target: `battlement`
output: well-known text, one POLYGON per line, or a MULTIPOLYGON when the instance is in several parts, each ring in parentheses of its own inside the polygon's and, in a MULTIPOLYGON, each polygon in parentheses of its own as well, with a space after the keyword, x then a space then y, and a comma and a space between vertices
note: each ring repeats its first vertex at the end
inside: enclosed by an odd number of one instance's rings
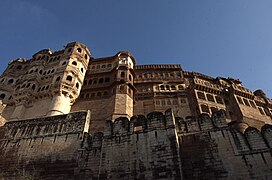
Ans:
POLYGON ((181 67, 181 65, 177 64, 151 64, 147 65, 137 65, 135 66, 135 70, 154 69, 173 69, 173 70, 175 69, 182 70, 181 67))

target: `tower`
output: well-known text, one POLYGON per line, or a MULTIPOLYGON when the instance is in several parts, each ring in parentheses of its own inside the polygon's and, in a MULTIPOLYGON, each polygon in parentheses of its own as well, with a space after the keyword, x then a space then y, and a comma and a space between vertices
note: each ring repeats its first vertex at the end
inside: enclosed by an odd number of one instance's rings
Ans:
POLYGON ((115 74, 116 79, 115 80, 115 87, 114 92, 115 90, 114 99, 115 103, 114 104, 112 116, 112 120, 116 119, 118 117, 127 117, 129 118, 133 116, 133 105, 134 91, 136 90, 133 84, 134 78, 135 78, 135 74, 133 68, 134 67, 136 63, 134 58, 133 58, 129 52, 126 52, 122 51, 117 54, 117 60, 118 58, 115 74))
POLYGON ((83 84, 85 74, 87 70, 91 54, 90 53, 86 46, 78 42, 68 43, 64 50, 63 56, 57 69, 52 82, 51 87, 52 101, 49 108, 47 115, 49 116, 61 114, 66 114, 70 112, 71 106, 75 101, 75 99, 79 96, 81 88, 83 84))

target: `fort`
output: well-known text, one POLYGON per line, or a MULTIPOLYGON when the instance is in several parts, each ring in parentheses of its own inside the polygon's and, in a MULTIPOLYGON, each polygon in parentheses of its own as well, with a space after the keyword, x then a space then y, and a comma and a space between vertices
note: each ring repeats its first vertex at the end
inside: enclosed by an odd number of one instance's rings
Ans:
POLYGON ((121 51, 112 57, 93 58, 87 47, 79 42, 67 43, 64 49, 53 52, 49 49, 44 49, 36 53, 28 60, 21 58, 11 61, 6 69, 0 77, 0 179, 40 178, 45 179, 224 179, 270 179, 272 172, 272 100, 268 98, 262 90, 252 91, 244 87, 239 79, 227 77, 210 77, 197 72, 190 72, 183 70, 179 64, 161 64, 137 65, 135 59, 129 52, 121 51))

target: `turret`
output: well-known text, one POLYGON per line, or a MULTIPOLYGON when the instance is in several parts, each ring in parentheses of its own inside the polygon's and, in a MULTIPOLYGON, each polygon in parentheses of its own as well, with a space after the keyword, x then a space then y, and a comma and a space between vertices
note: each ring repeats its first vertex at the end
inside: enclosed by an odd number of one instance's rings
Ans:
POLYGON ((63 56, 61 62, 60 60, 60 65, 53 79, 51 89, 52 98, 52 102, 49 108, 47 115, 49 116, 61 114, 66 114, 70 112, 71 106, 75 101, 75 100, 79 95, 81 88, 83 84, 85 73, 86 73, 91 54, 90 53, 86 46, 77 42, 73 42, 75 43, 70 43, 65 47, 63 56))
POLYGON ((115 100, 113 114, 112 118, 113 120, 120 116, 129 118, 133 116, 133 99, 135 88, 133 84, 133 81, 135 77, 135 74, 133 68, 136 62, 129 52, 119 52, 117 55, 118 60, 118 64, 116 68, 116 72, 115 76, 116 76, 115 96, 115 100))

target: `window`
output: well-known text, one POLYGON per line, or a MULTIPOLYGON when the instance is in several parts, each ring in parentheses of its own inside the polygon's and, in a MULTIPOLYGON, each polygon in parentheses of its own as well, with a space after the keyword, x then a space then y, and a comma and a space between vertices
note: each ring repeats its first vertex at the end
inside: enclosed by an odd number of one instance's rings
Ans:
POLYGON ((69 47, 68 52, 71 52, 72 50, 72 48, 70 48, 69 47))
POLYGON ((32 90, 34 91, 36 87, 36 85, 34 83, 32 86, 32 90))
POLYGON ((105 82, 110 82, 110 78, 108 76, 106 79, 105 77, 105 82))
POLYGON ((88 57, 86 53, 84 56, 84 57, 87 61, 88 59, 88 57))
POLYGON ((99 79, 99 84, 103 83, 104 81, 104 79, 102 78, 99 79))
POLYGON ((247 99, 243 98, 243 100, 246 106, 250 106, 250 105, 247 99))
POLYGON ((56 80, 56 82, 60 81, 60 77, 57 77, 56 80))
POLYGON ((0 100, 3 100, 4 99, 6 95, 5 94, 1 94, 0 96, 0 100))
POLYGON ((203 92, 197 92, 197 95, 199 99, 201 99, 206 100, 205 95, 203 92))
POLYGON ((84 69, 82 68, 81 67, 81 72, 84 73, 84 69))
POLYGON ((166 90, 170 90, 170 86, 168 85, 166 85, 166 90))
POLYGON ((97 95, 99 97, 101 97, 101 92, 98 92, 97 95))
POLYGON ((266 115, 265 114, 262 108, 260 107, 258 107, 259 110, 262 115, 266 115))
POLYGON ((243 104, 243 102, 241 98, 239 97, 237 97, 238 102, 241 104, 243 104))
POLYGON ((165 90, 164 85, 160 85, 160 89, 162 90, 165 90))
POLYGON ((89 80, 88 84, 91 85, 92 84, 92 80, 89 80))
POLYGON ((129 80, 132 81, 132 77, 129 73, 129 80))
POLYGON ((223 99, 221 97, 217 96, 215 96, 216 102, 220 104, 223 104, 223 99))
POLYGON ((83 85, 87 85, 87 80, 84 80, 83 85))
POLYGON ((66 80, 71 81, 72 81, 72 76, 67 76, 66 80))
POLYGON ((79 86, 79 83, 76 83, 76 87, 78 90, 79 86))
POLYGON ((77 62, 75 60, 74 62, 73 60, 72 65, 77 66, 77 62))
POLYGON ((107 65, 108 69, 109 68, 113 66, 110 64, 107 65))
POLYGON ((101 68, 106 68, 106 65, 102 65, 101 68))
POLYGON ((209 94, 206 94, 208 101, 215 102, 213 95, 209 94))
POLYGON ((179 85, 178 88, 180 90, 184 90, 184 87, 181 85, 179 85))
POLYGON ((214 113, 218 111, 218 109, 214 107, 211 107, 211 112, 214 113))
POLYGON ((82 51, 82 49, 81 48, 77 48, 77 50, 80 54, 82 51))
POLYGON ((14 81, 15 80, 11 79, 8 81, 8 84, 12 84, 14 81))
POLYGON ((176 88, 173 84, 171 87, 171 90, 176 90, 176 88))
POLYGON ((186 102, 186 100, 184 99, 180 99, 180 103, 185 104, 186 102))
POLYGON ((125 77, 125 73, 123 72, 121 72, 121 77, 125 77))
POLYGON ((256 109, 256 107, 255 103, 251 100, 249 101, 252 107, 256 109))
POLYGON ((207 105, 201 105, 201 108, 202 112, 210 113, 209 108, 207 105))

